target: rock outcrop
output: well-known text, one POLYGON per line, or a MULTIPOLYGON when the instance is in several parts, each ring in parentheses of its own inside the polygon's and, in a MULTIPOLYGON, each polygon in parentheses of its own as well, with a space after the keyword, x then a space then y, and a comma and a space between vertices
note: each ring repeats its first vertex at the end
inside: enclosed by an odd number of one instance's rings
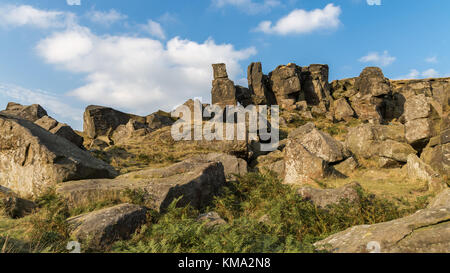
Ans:
POLYGON ((308 67, 303 67, 301 74, 302 88, 304 95, 304 99, 307 101, 308 105, 319 105, 326 110, 330 107, 332 99, 330 92, 330 86, 328 81, 329 73, 329 69, 328 65, 316 64, 312 64, 308 67))
POLYGON ((196 162, 221 162, 224 167, 224 173, 227 179, 236 177, 236 175, 241 176, 245 175, 248 171, 247 162, 244 160, 228 154, 218 153, 210 153, 206 154, 200 154, 193 156, 185 161, 196 162))
POLYGON ((69 125, 62 123, 60 123, 54 119, 48 116, 45 116, 34 122, 38 125, 52 133, 56 135, 64 138, 68 140, 77 146, 83 149, 83 145, 84 139, 73 130, 69 125))
POLYGON ((214 78, 212 85, 212 104, 218 105, 224 108, 228 105, 232 106, 237 104, 236 93, 236 89, 233 81, 230 80, 226 71, 226 64, 213 64, 214 78))
POLYGON ((165 168, 155 169, 147 169, 122 175, 114 179, 99 179, 68 182, 57 186, 57 193, 67 199, 69 204, 76 205, 80 202, 89 201, 98 201, 113 196, 119 196, 128 190, 140 190, 144 191, 149 204, 152 209, 164 211, 175 199, 181 198, 176 205, 181 206, 185 206, 189 204, 197 209, 209 204, 212 201, 213 197, 219 193, 221 188, 225 185, 225 177, 223 164, 219 162, 196 162, 187 160, 170 166, 165 168))
POLYGON ((262 66, 260 62, 252 63, 248 66, 247 74, 248 78, 248 83, 249 89, 253 95, 253 100, 254 104, 259 105, 263 104, 272 105, 276 103, 274 94, 271 89, 269 84, 269 80, 268 76, 264 75, 262 71, 262 66))
POLYGON ((30 120, 28 121, 34 122, 45 116, 47 116, 47 111, 41 106, 37 104, 35 104, 28 106, 24 106, 20 104, 12 102, 9 102, 5 110, 1 111, 0 114, 6 115, 14 117, 21 119, 30 120))
POLYGON ((69 226, 72 231, 71 236, 81 243, 82 243, 84 250, 104 250, 116 241, 129 239, 141 225, 145 223, 146 217, 146 209, 136 205, 126 204, 123 204, 104 209, 73 217, 68 219, 69 226))
POLYGON ((358 190, 362 188, 358 183, 354 182, 346 185, 342 187, 334 189, 320 189, 309 187, 310 186, 300 188, 297 190, 298 194, 306 200, 310 201, 316 206, 320 208, 326 208, 327 206, 340 204, 338 203, 342 202, 355 203, 359 202, 359 197, 358 190))
POLYGON ((323 240, 316 243, 315 246, 319 249, 337 253, 366 253, 374 251, 371 247, 376 246, 375 251, 383 253, 446 253, 450 248, 450 201, 448 198, 448 189, 436 198, 440 201, 432 202, 433 205, 426 209, 420 210, 412 215, 392 221, 370 225, 355 226, 346 230, 333 235, 323 240))
POLYGON ((117 174, 114 169, 104 162, 92 157, 89 153, 82 150, 64 138, 55 135, 35 124, 26 120, 0 115, 0 164, 1 168, 0 177, 0 185, 11 189, 21 195, 35 195, 39 194, 49 187, 55 186, 58 183, 72 180, 92 178, 113 177, 117 174))

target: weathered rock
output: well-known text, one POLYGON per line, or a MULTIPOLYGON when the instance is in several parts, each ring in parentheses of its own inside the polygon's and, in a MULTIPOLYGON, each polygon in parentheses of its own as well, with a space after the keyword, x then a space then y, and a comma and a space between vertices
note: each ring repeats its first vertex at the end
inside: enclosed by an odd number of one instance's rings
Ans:
POLYGON ((170 114, 160 111, 147 116, 146 117, 146 123, 147 127, 151 130, 156 130, 167 126, 171 126, 174 122, 170 116, 170 114))
POLYGON ((253 99, 254 103, 258 105, 263 104, 271 105, 275 104, 275 97, 272 91, 269 86, 269 80, 267 76, 263 74, 262 70, 262 66, 260 62, 255 63, 251 63, 248 67, 247 74, 248 81, 248 85, 250 90, 254 95, 253 99))
POLYGON ((83 151, 67 140, 51 133, 29 121, 9 117, 0 115, 0 164, 2 171, 0 174, 0 185, 11 189, 21 195, 35 195, 41 193, 47 188, 53 186, 58 183, 70 180, 107 177, 113 177, 117 174, 114 169, 104 162, 94 158, 87 152, 83 151))
POLYGON ((57 193, 66 198, 69 204, 76 205, 80 203, 88 201, 93 202, 107 198, 111 196, 119 196, 127 190, 140 190, 144 191, 150 207, 156 210, 164 210, 177 198, 182 197, 176 205, 180 207, 185 206, 189 204, 195 208, 201 208, 210 203, 214 196, 218 194, 220 190, 225 184, 225 177, 223 165, 219 162, 193 162, 188 160, 160 169, 148 169, 130 173, 120 176, 113 180, 107 179, 99 179, 69 182, 58 185, 57 189, 57 193))
POLYGON ((408 177, 422 180, 427 181, 430 188, 439 188, 442 186, 440 176, 436 171, 434 171, 432 167, 425 163, 419 158, 415 155, 412 154, 408 156, 406 168, 407 169, 408 177))
POLYGON ((106 248, 116 241, 129 239, 135 232, 146 220, 146 209, 136 205, 126 204, 122 204, 116 206, 73 217, 68 219, 68 224, 72 230, 71 235, 81 243, 88 249, 101 250, 106 248))
POLYGON ((338 121, 347 121, 354 117, 355 113, 345 98, 342 98, 335 101, 334 102, 334 118, 338 121))
POLYGON ((430 122, 428 119, 424 118, 425 119, 418 119, 410 121, 405 124, 406 133, 405 135, 408 142, 412 144, 420 142, 420 141, 424 142, 430 138, 432 134, 431 131, 431 127, 430 122))
POLYGON ((352 157, 351 157, 338 164, 333 166, 335 170, 342 174, 346 176, 349 176, 359 165, 357 161, 352 157))
POLYGON ((254 96, 253 96, 251 91, 248 88, 237 85, 235 86, 236 92, 236 99, 243 107, 247 107, 249 105, 253 104, 253 100, 254 96))
POLYGON ((354 96, 357 92, 356 88, 355 87, 355 83, 357 78, 350 78, 348 79, 336 80, 332 82, 331 83, 331 92, 334 99, 349 98, 354 96))
POLYGON ((327 162, 335 162, 342 161, 345 157, 346 152, 343 145, 328 134, 320 131, 316 128, 314 124, 310 122, 307 124, 296 129, 289 134, 289 138, 294 138, 298 139, 303 146, 305 148, 312 154, 322 159, 327 162))
POLYGON ((228 154, 218 153, 211 153, 207 154, 201 154, 190 157, 187 161, 198 162, 221 162, 224 167, 224 173, 227 178, 233 178, 236 174, 241 176, 245 175, 248 171, 247 166, 247 162, 244 160, 228 154))
POLYGON ((17 103, 11 102, 9 102, 5 110, 0 112, 0 114, 2 114, 15 117, 17 118, 24 119, 29 121, 34 122, 41 118, 45 116, 47 116, 47 114, 46 110, 39 105, 38 104, 34 104, 29 106, 24 106, 17 103))
POLYGON ((294 105, 297 100, 298 100, 301 92, 301 67, 294 64, 290 63, 291 64, 278 66, 276 69, 269 74, 271 88, 275 95, 278 104, 284 100, 289 99, 293 100, 294 105))
POLYGON ((358 183, 354 182, 341 187, 334 189, 318 189, 307 186, 308 187, 303 187, 297 190, 297 193, 305 199, 311 201, 315 205, 320 208, 325 208, 330 205, 336 205, 343 201, 350 203, 359 202, 359 197, 358 190, 362 188, 358 183))
POLYGON ((410 155, 416 155, 417 152, 409 145, 405 143, 401 143, 393 140, 386 140, 376 145, 376 146, 378 150, 376 154, 379 156, 392 159, 399 162, 407 162, 409 154, 410 155))
POLYGON ((285 148, 285 154, 284 183, 289 184, 303 184, 314 183, 315 181, 326 177, 332 173, 326 161, 314 155, 303 146, 301 140, 294 138, 289 138, 285 148))
POLYGON ((366 67, 361 73, 359 77, 355 82, 355 88, 361 93, 365 95, 369 94, 374 97, 376 97, 389 94, 391 92, 391 88, 389 79, 385 78, 383 73, 381 69, 377 67, 366 67))
POLYGON ((421 154, 421 158, 424 162, 432 167, 436 171, 448 179, 450 179, 450 143, 445 143, 447 144, 439 145, 431 148, 425 148, 421 154))
POLYGON ((358 118, 363 121, 367 121, 373 124, 379 124, 383 122, 382 110, 383 104, 383 100, 380 98, 374 97, 370 94, 357 93, 357 94, 350 98, 351 106, 354 110, 358 118))
POLYGON ((15 219, 24 217, 34 212, 34 211, 37 207, 35 203, 31 201, 14 196, 9 196, 1 199, 0 205, 1 205, 8 216, 15 219))
POLYGON ((201 214, 197 219, 197 221, 200 222, 205 223, 205 226, 210 227, 214 227, 214 226, 226 224, 226 222, 225 220, 221 218, 219 214, 215 212, 207 212, 209 213, 201 214))
POLYGON ((436 196, 433 199, 430 203, 427 208, 433 209, 435 208, 446 207, 450 207, 450 188, 446 188, 436 196))
POLYGON ((134 120, 130 119, 128 123, 126 125, 122 125, 118 126, 114 132, 112 134, 110 138, 114 141, 115 144, 120 144, 125 143, 131 139, 135 139, 146 135, 151 131, 146 124, 141 123, 134 120))
POLYGON ((411 97, 406 100, 404 107, 404 113, 406 121, 411 121, 415 120, 429 117, 429 116, 431 112, 431 107, 429 101, 425 96, 424 94, 420 94, 411 97))
POLYGON ((308 67, 303 67, 301 72, 301 76, 302 90, 303 91, 305 100, 307 101, 309 105, 318 105, 324 103, 325 107, 328 107, 330 102, 332 99, 330 93, 330 87, 328 82, 329 70, 328 65, 316 64, 312 64, 308 67))
POLYGON ((83 147, 83 145, 84 139, 73 130, 69 125, 62 123, 60 123, 54 119, 48 116, 45 116, 35 122, 38 125, 54 134, 64 138, 68 140, 77 146, 81 148, 83 147))
POLYGON ((229 105, 237 105, 236 93, 236 89, 233 81, 229 80, 227 74, 225 64, 213 64, 214 75, 214 79, 212 83, 212 104, 217 104, 223 108, 229 105))
POLYGON ((262 173, 268 171, 273 172, 278 175, 282 176, 284 172, 285 163, 284 162, 284 154, 281 150, 277 150, 275 151, 270 153, 266 155, 260 156, 256 159, 255 166, 255 167, 258 171, 262 173))
POLYGON ((425 209, 419 211, 412 215, 392 221, 370 225, 355 226, 346 230, 333 235, 315 244, 318 249, 339 253, 365 253, 373 251, 370 247, 375 245, 380 247, 379 252, 384 253, 445 253, 449 251, 450 247, 450 206, 425 209))
POLYGON ((146 123, 146 118, 130 114, 127 114, 108 107, 96 106, 91 105, 87 107, 84 113, 84 123, 83 125, 84 131, 88 137, 93 139, 102 136, 110 137, 115 129, 119 126, 127 124, 129 121, 131 119, 144 124, 146 123))

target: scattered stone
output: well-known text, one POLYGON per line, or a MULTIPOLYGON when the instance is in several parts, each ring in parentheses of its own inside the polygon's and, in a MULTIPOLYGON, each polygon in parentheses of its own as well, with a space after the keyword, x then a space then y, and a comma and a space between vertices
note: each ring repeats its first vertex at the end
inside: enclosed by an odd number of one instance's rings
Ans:
POLYGON ((445 189, 435 197, 433 199, 430 203, 427 208, 431 209, 445 207, 449 207, 450 205, 450 188, 447 188, 445 189))
POLYGON ((146 209, 136 205, 126 204, 123 204, 104 209, 73 217, 68 219, 68 224, 72 230, 71 235, 83 245, 85 249, 89 249, 100 250, 105 249, 112 245, 115 241, 129 239, 135 232, 146 220, 146 209))
POLYGON ((432 208, 421 210, 412 215, 392 221, 370 225, 355 226, 346 230, 333 235, 314 244, 318 250, 324 250, 335 253, 366 253, 374 251, 373 246, 379 247, 378 251, 382 253, 446 253, 450 248, 450 206, 444 206, 446 207, 432 208))
POLYGON ((350 175, 359 165, 357 161, 352 157, 351 157, 338 164, 333 166, 335 170, 346 176, 350 176, 350 175))
POLYGON ((442 187, 442 182, 439 173, 435 172, 432 167, 425 163, 419 158, 415 155, 411 154, 408 157, 406 168, 407 169, 408 177, 422 180, 427 181, 430 188, 433 189, 442 187))
POLYGON ((214 227, 214 226, 226 224, 226 222, 225 220, 221 218, 219 214, 215 212, 210 212, 203 214, 199 215, 199 216, 197 219, 198 222, 204 222, 206 227, 214 227))
POLYGON ((237 175, 242 176, 248 172, 247 167, 247 162, 244 160, 228 154, 218 153, 211 153, 207 154, 201 154, 190 157, 187 161, 200 162, 221 162, 224 167, 224 173, 227 178, 233 178, 237 175))
POLYGON ((277 150, 275 151, 270 153, 266 155, 260 156, 256 159, 255 166, 255 167, 259 172, 263 173, 267 171, 273 172, 278 175, 282 176, 284 172, 285 163, 284 162, 284 154, 281 150, 277 150))
POLYGON ((92 178, 113 177, 116 175, 116 171, 110 166, 104 162, 93 157, 87 152, 82 150, 64 138, 58 136, 51 133, 32 122, 0 115, 0 166, 2 166, 2 171, 0 174, 0 185, 11 189, 21 195, 35 195, 39 194, 49 187, 55 186, 58 183, 72 180, 92 178))
POLYGON ((33 213, 37 206, 34 202, 14 196, 10 196, 6 197, 1 200, 2 206, 4 210, 8 216, 15 219, 20 218, 22 218, 32 213, 33 213))
POLYGON ((327 206, 340 204, 338 203, 345 201, 349 203, 359 202, 359 197, 358 190, 362 188, 359 183, 353 182, 342 187, 334 189, 318 189, 310 187, 309 186, 298 189, 297 193, 305 199, 311 201, 315 205, 320 208, 326 208, 327 206))
POLYGON ((73 181, 61 184, 57 186, 57 193, 67 199, 68 203, 75 206, 84 202, 95 202, 113 196, 120 196, 127 190, 140 190, 144 191, 150 208, 160 211, 164 211, 175 199, 182 197, 178 202, 177 206, 182 207, 188 204, 199 209, 209 204, 225 184, 225 177, 223 165, 219 162, 195 162, 187 160, 164 168, 156 169, 147 169, 122 175, 114 179, 98 179, 78 181, 73 181))

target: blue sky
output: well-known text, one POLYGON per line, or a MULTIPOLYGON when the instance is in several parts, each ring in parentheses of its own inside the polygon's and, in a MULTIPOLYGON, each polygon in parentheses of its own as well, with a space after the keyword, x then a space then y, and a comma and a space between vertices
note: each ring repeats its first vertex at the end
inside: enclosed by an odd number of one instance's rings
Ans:
POLYGON ((78 129, 82 128, 82 112, 87 105, 95 104, 111 106, 121 110, 144 115, 160 109, 167 110, 189 98, 200 97, 209 102, 212 73, 210 63, 226 62, 230 76, 237 84, 246 85, 246 66, 253 61, 262 61, 264 72, 268 73, 278 65, 293 62, 303 66, 313 63, 330 64, 330 80, 357 76, 365 66, 380 66, 387 77, 395 79, 405 78, 450 77, 450 43, 450 1, 438 0, 427 1, 403 0, 343 0, 339 1, 307 0, 128 0, 52 0, 40 1, 0 0, 0 107, 4 108, 9 100, 25 104, 38 103, 44 106, 52 116, 78 129))

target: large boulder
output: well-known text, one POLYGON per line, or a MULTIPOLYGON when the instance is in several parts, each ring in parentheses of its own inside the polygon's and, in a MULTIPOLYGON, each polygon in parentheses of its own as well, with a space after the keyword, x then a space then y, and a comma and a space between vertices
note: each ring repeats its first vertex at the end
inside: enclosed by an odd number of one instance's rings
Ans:
POLYGON ((361 93, 365 95, 369 94, 374 97, 377 97, 389 94, 391 91, 390 81, 384 75, 381 69, 377 67, 366 67, 361 73, 359 77, 355 80, 355 88, 361 93))
POLYGON ((35 122, 38 125, 52 133, 68 140, 77 146, 83 149, 83 145, 84 139, 72 129, 69 125, 62 123, 60 123, 54 119, 48 116, 45 116, 35 122))
POLYGON ((181 206, 185 206, 189 204, 196 208, 201 208, 207 205, 212 201, 213 197, 219 193, 221 188, 225 185, 225 177, 223 164, 219 162, 197 162, 187 160, 164 168, 156 169, 150 169, 129 173, 118 177, 114 179, 99 179, 79 181, 73 181, 58 185, 57 189, 57 193, 67 199, 68 203, 75 206, 82 202, 88 201, 93 202, 106 199, 111 196, 119 196, 129 190, 140 190, 144 192, 150 208, 157 210, 165 210, 176 198, 181 198, 176 205, 181 206))
POLYGON ((46 110, 39 105, 38 104, 34 104, 29 106, 24 106, 20 104, 12 102, 9 102, 5 110, 1 111, 0 114, 11 116, 22 119, 28 120, 34 122, 41 118, 45 116, 47 116, 47 114, 46 110))
POLYGON ((223 108, 229 105, 237 105, 236 93, 236 89, 233 81, 230 80, 226 72, 226 64, 213 64, 214 78, 212 85, 212 104, 217 104, 223 108))
POLYGON ((277 102, 280 106, 285 105, 294 105, 296 101, 298 101, 300 97, 302 89, 301 82, 301 67, 298 66, 292 63, 291 64, 278 66, 276 69, 269 74, 271 88, 275 95, 277 102))
POLYGON ((336 140, 328 134, 319 130, 315 127, 314 123, 310 122, 305 125, 298 128, 294 130, 289 134, 289 138, 294 138, 298 139, 303 146, 305 148, 312 154, 318 157, 327 162, 331 163, 341 161, 346 158, 346 151, 342 143, 336 140))
POLYGON ((383 122, 382 107, 383 109, 383 99, 377 97, 373 97, 371 94, 364 94, 360 92, 355 95, 349 99, 351 103, 351 106, 354 110, 358 118, 363 121, 367 121, 373 124, 379 124, 383 122))
POLYGON ((98 250, 106 249, 108 247, 117 240, 125 240, 130 238, 141 225, 145 223, 146 217, 146 209, 137 205, 125 204, 115 206, 73 217, 68 219, 68 224, 71 230, 71 236, 82 244, 85 249, 98 250))
POLYGON ((303 67, 301 72, 301 76, 302 90, 303 91, 305 100, 307 101, 309 105, 317 105, 322 104, 326 107, 328 107, 332 99, 330 92, 330 86, 328 82, 329 73, 329 69, 328 65, 316 64, 312 64, 308 67, 303 67))
POLYGON ((446 179, 450 179, 450 142, 445 144, 439 145, 432 147, 428 147, 424 149, 421 155, 421 160, 432 167, 435 171, 439 172, 443 176, 448 178, 446 179))
POLYGON ((285 164, 284 173, 284 184, 309 184, 314 183, 318 180, 325 178, 331 174, 332 172, 326 161, 308 151, 303 145, 301 140, 296 138, 289 138, 285 148, 285 156, 284 160, 285 164))
POLYGON ((331 82, 331 93, 334 99, 349 98, 354 96, 357 92, 356 88, 355 87, 355 83, 357 78, 347 78, 349 79, 336 80, 331 82))
POLYGON ((91 105, 86 108, 84 114, 84 121, 83 126, 84 132, 89 138, 93 139, 102 136, 110 137, 115 129, 120 125, 124 125, 128 123, 130 119, 134 120, 141 123, 146 123, 146 118, 130 114, 125 113, 108 107, 98 106, 91 105))
POLYGON ((275 151, 270 153, 266 155, 262 155, 258 157, 255 161, 255 169, 262 173, 267 172, 272 172, 276 174, 277 175, 282 176, 284 172, 285 165, 284 160, 284 154, 281 150, 277 150, 275 151))
POLYGON ((254 103, 258 105, 262 104, 266 104, 270 105, 275 104, 275 98, 273 93, 269 85, 269 80, 267 76, 263 74, 262 70, 262 66, 260 62, 252 63, 248 66, 247 75, 248 81, 248 85, 250 90, 254 95, 253 99, 254 103))
POLYGON ((206 154, 199 154, 191 157, 186 161, 199 162, 221 162, 224 167, 224 171, 226 178, 233 178, 237 175, 244 176, 248 171, 247 162, 244 160, 236 157, 232 155, 221 153, 210 153, 206 154))
POLYGON ((354 117, 355 113, 345 98, 341 98, 335 101, 333 107, 334 111, 334 118, 338 121, 348 121, 352 119, 354 117))
POLYGON ((342 202, 346 202, 350 203, 359 202, 359 197, 358 190, 362 188, 358 183, 354 182, 341 187, 334 189, 321 189, 313 188, 309 186, 298 188, 297 193, 303 198, 312 202, 316 206, 320 208, 326 208, 327 206, 340 204, 338 203, 342 202))
POLYGON ((130 119, 126 125, 120 125, 115 129, 110 138, 114 141, 114 144, 122 144, 126 143, 131 139, 135 139, 146 135, 150 132, 150 128, 145 124, 138 122, 134 120, 130 119))
POLYGON ((0 191, 0 207, 2 207, 7 216, 8 216, 15 219, 24 217, 34 212, 34 211, 37 207, 37 205, 33 202, 29 200, 18 197, 13 195, 9 195, 3 196, 3 195, 0 191))
POLYGON ((427 181, 430 189, 439 189, 443 187, 443 184, 440 175, 429 165, 425 163, 419 158, 416 155, 410 154, 407 159, 407 163, 406 167, 409 178, 422 180, 427 181))
POLYGON ((147 127, 151 130, 156 130, 167 126, 171 126, 174 122, 172 118, 171 119, 170 114, 160 111, 157 112, 150 115, 146 116, 146 121, 147 127))
POLYGON ((412 215, 392 221, 370 225, 362 225, 353 227, 333 235, 315 244, 318 249, 338 253, 367 253, 374 250, 383 253, 449 253, 450 245, 450 203, 446 202, 445 204, 421 210, 412 215))
POLYGON ((0 174, 0 185, 11 189, 21 195, 36 195, 42 193, 46 188, 54 186, 58 183, 73 180, 92 178, 113 177, 116 175, 116 171, 110 166, 104 162, 93 157, 89 153, 82 150, 64 138, 55 135, 35 124, 29 121, 0 115, 0 165, 2 170, 0 174))

